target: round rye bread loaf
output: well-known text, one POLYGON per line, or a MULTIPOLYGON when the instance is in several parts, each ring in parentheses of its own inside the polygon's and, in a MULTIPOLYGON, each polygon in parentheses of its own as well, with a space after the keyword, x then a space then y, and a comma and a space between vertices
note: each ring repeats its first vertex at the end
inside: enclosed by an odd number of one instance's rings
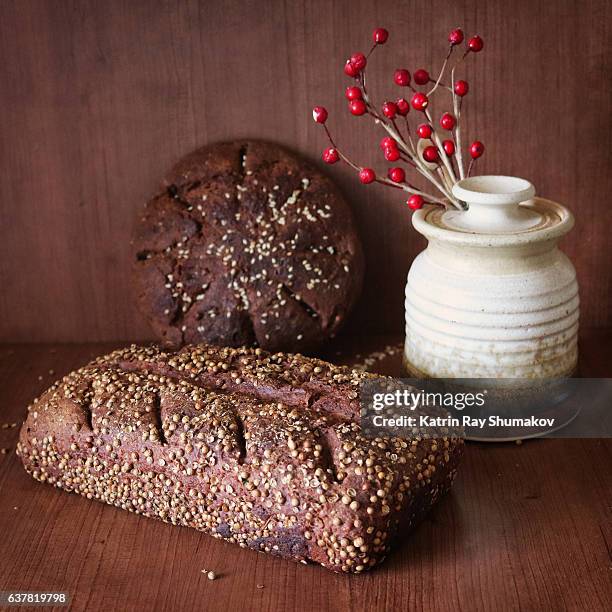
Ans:
POLYGON ((351 211, 332 181, 308 163, 277 145, 258 141, 236 141, 205 146, 182 158, 165 178, 160 192, 148 202, 138 221, 135 238, 137 290, 140 308, 164 346, 175 346, 203 342, 227 346, 258 345, 266 349, 308 352, 336 333, 362 290, 363 256, 351 211))

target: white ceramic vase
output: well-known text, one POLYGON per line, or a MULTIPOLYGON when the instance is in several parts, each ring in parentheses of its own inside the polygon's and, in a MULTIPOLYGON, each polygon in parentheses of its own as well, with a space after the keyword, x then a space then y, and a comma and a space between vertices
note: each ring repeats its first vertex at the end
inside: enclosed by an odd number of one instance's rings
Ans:
POLYGON ((536 197, 533 185, 524 179, 501 176, 480 176, 461 180, 453 188, 454 196, 470 205, 464 212, 433 207, 422 209, 412 216, 414 227, 428 239, 428 246, 414 261, 409 273, 406 288, 406 334, 404 362, 410 376, 424 377, 465 378, 544 378, 571 375, 577 367, 577 344, 579 301, 575 269, 570 261, 557 247, 557 241, 573 227, 573 216, 563 205, 536 197))

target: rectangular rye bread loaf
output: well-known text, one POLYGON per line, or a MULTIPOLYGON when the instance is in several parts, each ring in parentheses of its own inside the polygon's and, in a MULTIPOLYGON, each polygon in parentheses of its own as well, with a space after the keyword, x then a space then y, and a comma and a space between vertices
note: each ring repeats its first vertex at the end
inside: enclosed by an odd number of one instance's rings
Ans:
POLYGON ((189 526, 240 545, 297 560, 316 562, 334 571, 361 572, 381 562, 398 535, 410 530, 451 485, 462 450, 461 439, 365 438, 359 426, 359 383, 373 375, 298 355, 268 354, 258 349, 233 349, 199 345, 173 352, 154 347, 129 347, 99 358, 55 384, 29 407, 17 450, 27 471, 40 481, 138 513, 178 525, 189 526))

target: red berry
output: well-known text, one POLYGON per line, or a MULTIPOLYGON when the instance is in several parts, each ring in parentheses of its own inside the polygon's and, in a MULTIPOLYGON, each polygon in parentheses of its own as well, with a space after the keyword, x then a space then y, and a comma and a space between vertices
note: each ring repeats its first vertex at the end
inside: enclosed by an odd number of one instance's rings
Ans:
POLYGON ((323 107, 319 106, 314 106, 312 113, 314 121, 318 123, 324 124, 328 118, 328 114, 327 110, 323 107))
POLYGON ((429 145, 423 151, 422 155, 425 161, 432 163, 435 163, 439 161, 439 154, 438 149, 434 146, 429 145))
POLYGON ((473 159, 477 159, 483 155, 485 148, 483 143, 479 141, 474 141, 470 147, 470 154, 473 159))
POLYGON ((455 94, 462 97, 466 95, 467 94, 469 90, 469 86, 467 82, 463 80, 459 80, 455 82, 454 86, 454 90, 455 94))
POLYGON ((360 88, 355 86, 350 86, 345 89, 345 97, 349 100, 361 99, 362 97, 362 92, 360 88))
POLYGON ((444 149, 447 156, 452 156, 455 152, 455 145, 453 141, 449 139, 445 140, 444 140, 442 144, 444 149))
POLYGON ((339 159, 339 155, 337 150, 333 147, 329 147, 322 153, 322 158, 325 163, 332 164, 336 163, 339 159))
POLYGON ((424 204, 424 200, 422 196, 414 194, 407 201, 407 205, 413 210, 417 210, 422 208, 424 204))
POLYGON ((370 168, 362 168, 359 173, 359 177, 360 181, 364 184, 369 184, 375 181, 376 177, 374 170, 370 168))
POLYGON ((440 126, 444 129, 449 131, 453 129, 456 123, 455 119, 453 115, 449 113, 444 113, 440 119, 440 126))
POLYGON ((432 127, 428 124, 422 124, 418 126, 417 131, 418 136, 422 139, 428 139, 431 137, 432 133, 432 127))
POLYGON ((483 48, 484 44, 482 38, 478 34, 469 39, 468 44, 468 49, 473 52, 480 52, 483 48))
POLYGON ((366 112, 367 108, 365 102, 361 99, 356 99, 349 102, 349 109, 352 114, 356 116, 362 115, 366 112))
POLYGON ((456 28, 449 33, 448 40, 450 44, 454 46, 459 44, 463 41, 464 37, 463 31, 459 28, 456 28))
POLYGON ((417 69, 413 74, 413 78, 416 84, 420 85, 424 85, 428 83, 430 79, 429 73, 423 69, 417 69))
POLYGON ((392 137, 388 136, 387 136, 380 140, 380 148, 383 150, 387 148, 396 148, 397 146, 397 142, 392 137))
POLYGON ((344 72, 347 76, 355 78, 357 78, 359 74, 359 71, 350 60, 347 60, 344 66, 344 72))
POLYGON ((363 53, 358 52, 351 55, 350 60, 357 70, 359 71, 363 70, 366 66, 367 60, 363 53))
POLYGON ((376 28, 373 32, 373 40, 375 44, 385 44, 388 39, 389 34, 387 30, 383 28, 376 28))
POLYGON ((406 116, 408 113, 410 109, 410 105, 408 101, 403 98, 399 98, 396 102, 397 110, 398 114, 402 116, 406 116))
POLYGON ((412 107, 416 110, 423 111, 427 108, 429 101, 427 95, 421 92, 416 92, 413 96, 411 100, 412 107))
POLYGON ((403 69, 396 69, 394 75, 394 81, 396 85, 401 86, 409 86, 411 78, 409 70, 403 69))
POLYGON ((390 180, 396 183, 401 183, 405 181, 405 170, 400 167, 394 167, 389 169, 388 176, 390 180))
POLYGON ((384 156, 386 160, 392 162, 397 161, 400 157, 400 153, 397 147, 390 147, 385 149, 384 150, 384 156))
POLYGON ((394 118, 397 112, 397 105, 393 102, 387 101, 383 104, 382 109, 382 111, 385 116, 391 119, 394 118))

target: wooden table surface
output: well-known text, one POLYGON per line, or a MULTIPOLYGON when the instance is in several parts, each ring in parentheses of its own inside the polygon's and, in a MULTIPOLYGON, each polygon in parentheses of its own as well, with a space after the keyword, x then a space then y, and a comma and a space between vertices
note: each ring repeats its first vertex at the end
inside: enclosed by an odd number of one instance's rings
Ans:
MULTIPOLYGON (((26 474, 14 452, 19 426, 0 428, 0 447, 9 450, 0 456, 0 590, 59 590, 71 593, 73 610, 266 610, 595 610, 612 609, 612 443, 608 440, 539 440, 516 444, 469 444, 455 488, 378 569, 361 576, 335 575, 320 567, 297 564, 239 548, 197 532, 148 519, 37 483, 26 474), (201 570, 213 569, 219 577, 210 582, 201 570)), ((0 347, 0 424, 21 423, 27 404, 58 377, 113 347, 111 345, 4 345, 0 347)), ((612 368, 612 334, 594 330, 581 339, 582 375, 610 376, 612 368)), ((379 338, 330 352, 330 360, 348 361, 389 340, 379 338)), ((399 355, 378 362, 374 369, 398 373, 399 355)))

